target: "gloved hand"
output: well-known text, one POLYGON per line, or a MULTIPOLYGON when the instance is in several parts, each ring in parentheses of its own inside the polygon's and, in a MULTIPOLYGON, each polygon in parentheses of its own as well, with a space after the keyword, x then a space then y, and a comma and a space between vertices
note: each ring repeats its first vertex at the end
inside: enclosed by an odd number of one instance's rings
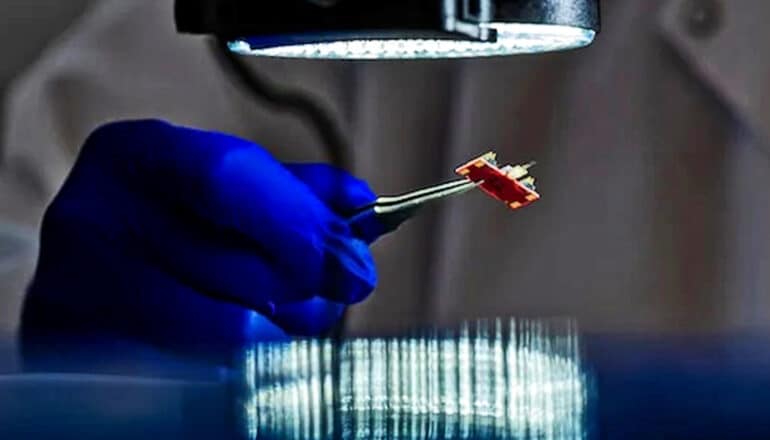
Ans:
POLYGON ((23 315, 23 334, 109 335, 185 351, 229 348, 249 340, 278 337, 288 334, 316 335, 332 327, 347 305, 361 301, 375 288, 376 272, 366 239, 353 235, 343 214, 376 198, 366 184, 338 169, 323 164, 281 164, 259 146, 231 136, 183 128, 156 121, 135 121, 110 124, 95 131, 84 145, 77 163, 44 217, 38 266, 26 300, 23 315))

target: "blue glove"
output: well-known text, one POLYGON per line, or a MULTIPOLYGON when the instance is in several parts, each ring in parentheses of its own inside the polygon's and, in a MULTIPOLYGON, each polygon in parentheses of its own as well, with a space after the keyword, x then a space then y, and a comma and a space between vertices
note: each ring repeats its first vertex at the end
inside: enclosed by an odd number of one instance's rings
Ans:
POLYGON ((76 165, 44 217, 38 266, 26 299, 23 315, 23 335, 107 335, 189 352, 229 349, 251 340, 280 337, 288 334, 317 335, 332 327, 347 305, 362 301, 375 288, 376 270, 367 243, 373 237, 356 237, 345 220, 345 213, 375 200, 375 196, 365 183, 333 167, 320 164, 281 164, 259 146, 231 136, 182 128, 157 121, 135 121, 110 124, 95 131, 85 143, 76 165))

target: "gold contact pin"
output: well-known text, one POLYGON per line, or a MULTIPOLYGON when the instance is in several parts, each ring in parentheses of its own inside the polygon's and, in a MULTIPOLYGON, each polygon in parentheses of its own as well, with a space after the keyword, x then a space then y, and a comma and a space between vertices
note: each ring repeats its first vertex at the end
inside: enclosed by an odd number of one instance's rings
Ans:
POLYGON ((529 176, 525 178, 520 180, 521 183, 534 186, 535 182, 535 178, 533 176, 529 176))
POLYGON ((482 156, 483 159, 488 160, 494 162, 496 161, 497 156, 495 152, 490 152, 482 156))

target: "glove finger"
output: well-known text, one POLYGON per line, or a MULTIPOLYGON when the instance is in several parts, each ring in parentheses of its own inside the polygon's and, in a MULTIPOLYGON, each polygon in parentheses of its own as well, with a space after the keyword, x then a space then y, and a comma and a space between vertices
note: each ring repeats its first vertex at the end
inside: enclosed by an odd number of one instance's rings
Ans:
MULTIPOLYGON (((285 165, 288 170, 304 183, 337 214, 345 218, 353 234, 368 245, 377 240, 383 233, 384 229, 377 219, 370 216, 369 222, 352 222, 352 214, 361 207, 369 205, 375 202, 377 197, 366 182, 337 167, 319 163, 294 163, 285 165)), ((359 293, 350 295, 352 299, 344 302, 357 302, 365 297, 359 293)))
POLYGON ((377 274, 374 260, 369 250, 368 243, 360 239, 353 239, 343 243, 336 239, 330 239, 327 243, 327 257, 324 262, 325 282, 325 288, 319 292, 319 296, 337 302, 349 305, 363 301, 374 289, 377 283, 377 274), (347 251, 348 246, 356 248, 358 252, 351 253, 347 251), (358 261, 348 261, 353 257, 358 261), (355 275, 351 276, 352 271, 356 271, 355 275))
POLYGON ((341 216, 346 217, 358 208, 373 203, 377 197, 366 182, 353 176, 340 168, 320 163, 293 163, 284 165, 290 172, 310 188, 313 193, 324 202, 336 213, 341 216))

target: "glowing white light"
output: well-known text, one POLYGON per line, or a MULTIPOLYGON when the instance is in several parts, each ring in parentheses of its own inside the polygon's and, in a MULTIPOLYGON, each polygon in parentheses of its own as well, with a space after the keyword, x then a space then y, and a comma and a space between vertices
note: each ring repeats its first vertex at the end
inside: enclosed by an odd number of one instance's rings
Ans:
POLYGON ((466 325, 455 335, 383 339, 353 339, 337 343, 309 340, 276 345, 258 345, 247 353, 244 365, 246 395, 244 401, 245 431, 248 438, 280 438, 296 440, 327 439, 446 439, 468 440, 473 438, 561 440, 585 438, 586 381, 580 366, 575 333, 555 334, 553 329, 538 322, 497 321, 466 325))
POLYGON ((237 40, 230 43, 230 49, 234 52, 247 55, 288 58, 373 60, 378 59, 423 59, 484 57, 545 52, 572 49, 586 46, 592 43, 597 33, 593 30, 569 26, 538 24, 510 23, 490 23, 483 26, 495 29, 499 34, 496 42, 485 42, 458 40, 428 39, 361 39, 302 44, 292 44, 270 47, 252 47, 247 41, 237 40))

